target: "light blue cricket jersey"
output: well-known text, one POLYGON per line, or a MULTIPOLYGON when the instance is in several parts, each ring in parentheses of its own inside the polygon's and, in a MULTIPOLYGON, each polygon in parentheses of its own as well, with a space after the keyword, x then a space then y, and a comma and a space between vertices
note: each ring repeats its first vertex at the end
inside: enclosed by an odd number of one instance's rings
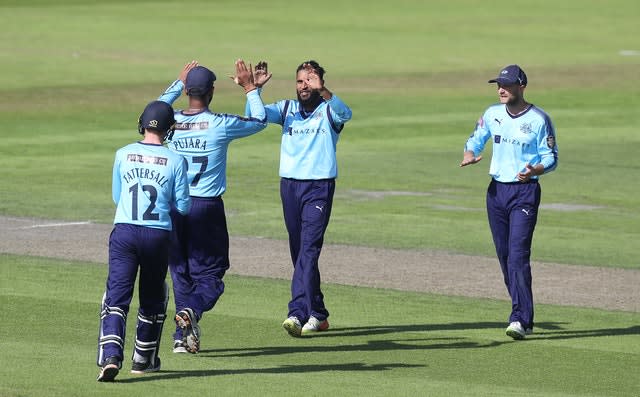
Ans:
MULTIPOLYGON (((197 197, 214 197, 221 196, 226 190, 226 169, 228 145, 235 139, 251 135, 260 131, 266 127, 266 123, 264 106, 257 89, 246 94, 254 117, 250 118, 227 114, 214 113, 208 110, 188 116, 181 111, 175 111, 176 127, 174 135, 168 142, 169 149, 185 157, 188 161, 188 179, 190 187, 190 195, 197 197)), ((182 81, 177 80, 157 99, 172 104, 181 94, 184 87, 182 81)))
POLYGON ((351 119, 352 113, 349 107, 334 93, 331 99, 323 101, 312 113, 306 114, 297 100, 282 100, 265 107, 268 122, 282 125, 282 132, 279 173, 280 177, 302 180, 312 180, 337 178, 338 172, 337 167, 336 148, 340 133, 347 121, 351 119))
POLYGON ((554 128, 550 118, 543 110, 532 105, 523 113, 513 117, 508 113, 504 104, 495 104, 487 109, 477 123, 474 131, 466 142, 465 151, 473 151, 476 157, 481 153, 490 136, 493 142, 493 151, 489 173, 494 179, 500 182, 518 182, 517 173, 522 172, 526 169, 526 164, 543 164, 545 173, 553 171, 557 167, 558 153, 554 128))
POLYGON ((112 197, 117 206, 114 223, 125 223, 160 229, 171 230, 172 226, 169 214, 172 202, 180 213, 187 214, 190 208, 190 200, 187 179, 187 166, 185 160, 162 145, 148 144, 138 142, 127 145, 116 152, 112 178, 112 197))

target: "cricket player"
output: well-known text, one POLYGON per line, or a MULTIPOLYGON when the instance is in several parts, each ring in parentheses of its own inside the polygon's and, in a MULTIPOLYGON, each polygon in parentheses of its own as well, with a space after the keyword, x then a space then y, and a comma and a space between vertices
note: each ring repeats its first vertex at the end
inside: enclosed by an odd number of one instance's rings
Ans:
POLYGON ((480 154, 489 138, 493 144, 493 152, 489 172, 492 178, 487 191, 486 202, 489 224, 506 286, 512 300, 512 308, 506 334, 514 339, 521 339, 533 332, 534 320, 534 309, 530 260, 532 240, 536 224, 541 196, 541 189, 538 181, 540 176, 556 169, 558 162, 558 153, 555 130, 550 118, 543 110, 525 100, 524 93, 527 83, 527 75, 518 65, 509 65, 502 69, 497 77, 488 82, 497 84, 497 91, 500 103, 490 106, 478 121, 474 131, 466 142, 461 167, 479 162, 483 158, 480 154))
MULTIPOLYGON (((265 106, 268 122, 282 125, 280 160, 280 191, 285 223, 288 232, 290 252, 294 269, 291 284, 291 299, 288 306, 288 317, 281 326, 293 337, 308 336, 329 328, 328 313, 324 303, 318 262, 331 213, 337 175, 336 146, 345 123, 352 118, 352 111, 339 97, 328 90, 323 79, 325 71, 316 61, 310 60, 299 65, 296 71, 296 84, 297 100, 282 100, 265 106)), ((266 62, 260 62, 256 67, 255 83, 260 88, 271 78, 266 62)), ((253 110, 247 105, 247 114, 254 116, 253 110)))
POLYGON ((266 125, 264 105, 253 82, 253 72, 241 59, 235 62, 236 72, 234 81, 243 88, 252 111, 253 117, 249 118, 233 115, 212 112, 209 108, 213 96, 216 77, 213 72, 194 61, 186 64, 179 76, 158 99, 171 104, 185 91, 188 96, 189 108, 174 113, 177 121, 175 134, 168 139, 168 148, 187 159, 189 189, 193 207, 189 215, 183 216, 176 212, 172 213, 175 226, 172 236, 169 265, 173 283, 176 312, 176 331, 174 335, 174 353, 198 353, 200 346, 200 330, 198 323, 204 312, 212 309, 224 291, 223 277, 230 266, 229 257, 229 239, 222 195, 226 192, 226 171, 228 146, 233 140, 254 134, 264 129, 266 125))
POLYGON ((115 156, 112 178, 112 198, 117 207, 113 227, 109 240, 109 266, 105 293, 103 297, 100 316, 100 330, 97 363, 101 368, 97 380, 105 382, 114 380, 122 365, 125 340, 126 322, 137 273, 139 267, 139 307, 131 373, 157 372, 160 368, 159 348, 168 299, 168 293, 165 281, 168 265, 168 254, 172 224, 169 211, 172 206, 182 214, 188 214, 190 201, 187 178, 187 165, 184 159, 163 146, 163 139, 172 133, 175 124, 173 108, 164 102, 155 101, 148 104, 139 118, 138 132, 144 136, 142 140, 119 149, 115 156))

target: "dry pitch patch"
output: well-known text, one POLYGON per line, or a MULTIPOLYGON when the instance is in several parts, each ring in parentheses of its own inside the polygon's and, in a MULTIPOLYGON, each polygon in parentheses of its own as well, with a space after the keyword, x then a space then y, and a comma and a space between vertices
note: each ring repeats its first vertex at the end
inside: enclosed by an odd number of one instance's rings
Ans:
MULTIPOLYGON (((490 298, 508 300, 497 260, 493 258, 452 254, 444 252, 423 250, 398 250, 326 244, 320 259, 320 265, 323 282, 460 296, 490 298)), ((640 312, 640 270, 605 268, 544 263, 533 261, 534 296, 537 303, 541 303, 640 312)), ((107 264, 108 237, 113 225, 8 217, 0 217, 0 253, 7 253, 102 263, 107 264)), ((286 279, 290 279, 292 269, 287 241, 231 236, 231 274, 286 279)))

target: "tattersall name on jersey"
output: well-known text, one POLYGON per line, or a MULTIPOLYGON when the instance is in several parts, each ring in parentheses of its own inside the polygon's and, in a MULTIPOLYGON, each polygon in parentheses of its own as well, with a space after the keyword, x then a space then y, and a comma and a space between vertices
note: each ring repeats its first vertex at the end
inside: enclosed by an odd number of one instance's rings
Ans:
POLYGON ((160 187, 164 187, 168 181, 162 174, 157 171, 146 168, 133 168, 123 175, 122 176, 126 183, 139 179, 147 179, 152 180, 157 183, 160 187))

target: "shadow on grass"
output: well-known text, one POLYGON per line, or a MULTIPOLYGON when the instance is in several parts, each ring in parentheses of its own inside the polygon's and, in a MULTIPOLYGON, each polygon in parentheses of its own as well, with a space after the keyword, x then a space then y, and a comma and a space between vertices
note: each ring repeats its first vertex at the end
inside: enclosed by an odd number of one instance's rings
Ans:
POLYGON ((512 343, 532 342, 536 340, 553 340, 594 337, 634 335, 640 335, 640 326, 633 326, 626 328, 614 328, 583 330, 564 329, 567 323, 553 322, 544 322, 536 324, 536 333, 529 336, 523 341, 515 341, 504 335, 505 324, 495 322, 475 322, 477 323, 422 324, 385 326, 333 328, 328 331, 320 333, 307 338, 295 338, 291 340, 302 341, 318 340, 320 338, 338 338, 371 336, 387 334, 400 334, 410 332, 421 332, 454 330, 497 329, 497 335, 504 336, 504 340, 494 340, 483 342, 482 340, 470 341, 467 335, 453 335, 449 337, 415 338, 400 338, 376 340, 370 340, 363 343, 345 344, 344 339, 340 339, 340 344, 316 345, 307 344, 280 346, 267 346, 252 348, 220 349, 201 350, 199 355, 207 357, 238 357, 261 356, 301 353, 320 353, 362 351, 386 351, 419 350, 485 348, 497 347, 505 344, 512 343))
MULTIPOLYGON (((368 336, 395 333, 439 331, 455 331, 485 329, 494 329, 503 330, 507 327, 505 323, 491 322, 477 322, 471 323, 429 324, 419 324, 387 326, 359 327, 332 328, 330 331, 319 333, 312 338, 343 336, 342 337, 368 336)), ((625 328, 614 328, 592 329, 581 330, 571 329, 569 323, 563 322, 541 322, 535 324, 535 333, 526 338, 531 339, 565 339, 610 336, 640 335, 640 326, 632 326, 625 328)))
POLYGON ((633 335, 640 336, 640 325, 623 328, 608 328, 598 329, 576 330, 566 329, 548 332, 544 331, 539 332, 529 337, 529 338, 534 339, 554 340, 567 339, 597 337, 618 336, 633 335))
POLYGON ((162 371, 133 378, 117 379, 114 383, 132 383, 183 378, 188 377, 205 377, 225 375, 264 374, 306 373, 315 372, 342 371, 380 371, 391 370, 397 368, 407 368, 426 367, 423 365, 416 365, 400 363, 393 363, 369 365, 364 363, 347 363, 343 364, 309 365, 286 365, 268 368, 252 368, 229 370, 220 369, 202 370, 162 371))
MULTIPOLYGON (((581 338, 633 335, 640 335, 640 326, 632 326, 625 328, 612 328, 577 330, 567 328, 568 323, 556 322, 544 322, 536 324, 536 334, 529 336, 523 341, 516 341, 504 336, 504 340, 480 341, 468 341, 466 335, 446 337, 370 340, 362 343, 344 344, 344 337, 357 337, 414 332, 441 331, 452 330, 497 329, 501 335, 506 325, 496 322, 477 322, 473 323, 427 324, 333 328, 329 331, 320 333, 310 338, 291 338, 292 344, 285 346, 266 346, 251 348, 238 348, 201 350, 198 356, 203 358, 224 357, 239 357, 262 356, 304 353, 360 352, 365 351, 374 352, 442 349, 492 348, 512 343, 535 342, 535 340, 555 340, 581 338), (311 345, 307 343, 294 345, 295 343, 319 340, 316 338, 340 338, 340 344, 311 345)), ((386 371, 398 368, 413 368, 426 366, 401 363, 369 364, 356 362, 340 364, 293 365, 264 368, 193 370, 163 371, 138 377, 118 379, 116 383, 132 383, 179 378, 227 375, 305 373, 335 371, 386 371)), ((320 339, 327 342, 331 339, 320 339)))
POLYGON ((270 356, 303 353, 307 354, 312 353, 355 352, 383 352, 419 350, 452 349, 461 349, 495 347, 512 342, 512 340, 496 341, 485 343, 470 341, 463 341, 461 337, 441 338, 428 338, 371 340, 363 343, 349 344, 342 343, 334 345, 307 345, 267 346, 252 348, 224 349, 202 350, 198 355, 211 358, 236 357, 249 357, 270 356))

